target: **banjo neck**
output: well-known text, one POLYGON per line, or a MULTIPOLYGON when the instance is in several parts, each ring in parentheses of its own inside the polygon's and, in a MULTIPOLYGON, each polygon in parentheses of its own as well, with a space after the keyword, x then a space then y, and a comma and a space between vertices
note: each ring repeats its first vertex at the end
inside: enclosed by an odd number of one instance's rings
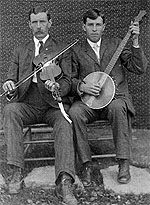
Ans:
POLYGON ((99 82, 100 87, 104 87, 103 86, 107 78, 107 76, 108 75, 109 75, 115 64, 119 57, 127 42, 131 35, 131 33, 129 30, 126 35, 123 40, 122 40, 120 44, 113 55, 111 59, 104 72, 104 73, 108 74, 106 75, 103 75, 99 82))
MULTIPOLYGON (((96 83, 98 83, 101 89, 101 91, 98 96, 95 97, 95 96, 84 93, 81 97, 82 102, 83 102, 88 106, 93 109, 99 109, 103 108, 109 104, 112 100, 114 98, 115 92, 115 84, 113 80, 109 75, 114 66, 123 50, 125 46, 131 35, 131 33, 130 28, 127 33, 117 48, 113 55, 104 72, 96 71, 98 72, 93 72, 89 74, 84 78, 84 82, 96 83)), ((141 10, 138 15, 135 19, 134 23, 139 21, 146 13, 144 10, 141 10)))
POLYGON ((104 72, 109 75, 112 69, 117 61, 125 46, 131 35, 131 33, 129 30, 126 35, 123 40, 122 40, 120 44, 113 55, 111 59, 104 72))
MULTIPOLYGON (((118 59, 123 50, 131 35, 131 33, 129 29, 127 33, 119 45, 112 57, 104 72, 105 73, 108 75, 109 75, 118 59)), ((139 22, 146 13, 146 11, 145 10, 141 10, 138 15, 139 16, 135 17, 134 23, 137 22, 139 22)), ((100 79, 99 84, 102 87, 103 86, 107 78, 107 76, 105 75, 100 79)))
POLYGON ((104 72, 104 73, 108 74, 106 75, 103 75, 99 82, 100 87, 104 87, 103 86, 107 78, 107 76, 108 75, 109 75, 114 66, 118 59, 125 46, 131 35, 131 33, 129 30, 126 35, 122 41, 121 42, 117 49, 113 55, 111 59, 104 72))

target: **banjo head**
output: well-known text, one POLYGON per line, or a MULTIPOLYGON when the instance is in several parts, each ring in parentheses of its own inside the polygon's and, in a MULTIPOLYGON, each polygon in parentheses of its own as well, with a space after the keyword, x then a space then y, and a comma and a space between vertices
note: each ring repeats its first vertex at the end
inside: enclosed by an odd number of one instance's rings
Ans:
POLYGON ((103 86, 102 87, 99 96, 95 96, 97 97, 87 94, 83 94, 83 96, 81 98, 82 102, 86 104, 89 107, 93 109, 101 109, 108 105, 112 100, 114 98, 115 92, 115 84, 111 77, 107 74, 103 72, 92 72, 84 78, 84 82, 97 83, 101 83, 99 84, 103 86))

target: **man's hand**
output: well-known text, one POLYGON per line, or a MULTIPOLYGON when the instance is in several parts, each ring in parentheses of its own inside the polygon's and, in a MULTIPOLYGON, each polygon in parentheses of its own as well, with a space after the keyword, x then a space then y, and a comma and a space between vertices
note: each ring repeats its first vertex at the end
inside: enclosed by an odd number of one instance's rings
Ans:
POLYGON ((45 86, 49 91, 53 92, 61 87, 60 86, 57 82, 50 81, 52 80, 48 80, 45 82, 45 86))
POLYGON ((14 89, 15 91, 15 83, 11 80, 9 80, 5 82, 2 87, 3 87, 3 88, 6 93, 7 90, 9 95, 9 92, 13 91, 14 89))
POLYGON ((136 23, 131 22, 131 26, 129 28, 132 34, 133 44, 133 46, 138 47, 139 45, 138 41, 138 37, 140 33, 139 22, 134 22, 136 23))
POLYGON ((80 91, 94 96, 98 96, 101 90, 101 88, 99 84, 98 83, 92 84, 94 83, 81 83, 79 89, 80 91))

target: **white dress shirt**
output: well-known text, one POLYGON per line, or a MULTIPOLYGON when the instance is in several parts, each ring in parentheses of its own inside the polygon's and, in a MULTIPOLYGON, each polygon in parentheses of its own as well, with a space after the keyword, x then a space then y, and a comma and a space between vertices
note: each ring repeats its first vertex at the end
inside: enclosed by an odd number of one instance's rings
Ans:
POLYGON ((99 41, 95 43, 91 41, 88 39, 87 40, 88 42, 91 47, 94 51, 98 59, 98 62, 100 60, 100 56, 99 51, 100 51, 101 39, 99 41))
MULTIPOLYGON (((41 44, 40 43, 38 39, 34 36, 33 41, 34 39, 35 47, 35 58, 38 54, 39 56, 39 49, 41 44)), ((49 37, 49 34, 44 38, 45 39, 39 40, 43 42, 43 46, 44 45, 46 41, 49 37)), ((37 83, 37 77, 35 73, 32 80, 32 81, 36 83, 37 83)))

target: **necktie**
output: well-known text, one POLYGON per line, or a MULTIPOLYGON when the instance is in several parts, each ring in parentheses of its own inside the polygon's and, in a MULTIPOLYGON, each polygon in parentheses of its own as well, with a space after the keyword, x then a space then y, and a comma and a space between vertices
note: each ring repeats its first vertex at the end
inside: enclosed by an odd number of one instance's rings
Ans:
POLYGON ((40 45, 39 50, 39 54, 40 54, 43 48, 43 41, 39 41, 40 45))
POLYGON ((97 56, 99 62, 99 47, 97 43, 94 43, 93 48, 97 56))
MULTIPOLYGON (((43 41, 39 41, 40 46, 39 47, 39 51, 38 49, 39 54, 40 54, 43 48, 43 41)), ((35 73, 32 80, 32 81, 36 83, 37 83, 37 77, 35 73)), ((34 67, 34 69, 35 69, 35 68, 34 67)))

